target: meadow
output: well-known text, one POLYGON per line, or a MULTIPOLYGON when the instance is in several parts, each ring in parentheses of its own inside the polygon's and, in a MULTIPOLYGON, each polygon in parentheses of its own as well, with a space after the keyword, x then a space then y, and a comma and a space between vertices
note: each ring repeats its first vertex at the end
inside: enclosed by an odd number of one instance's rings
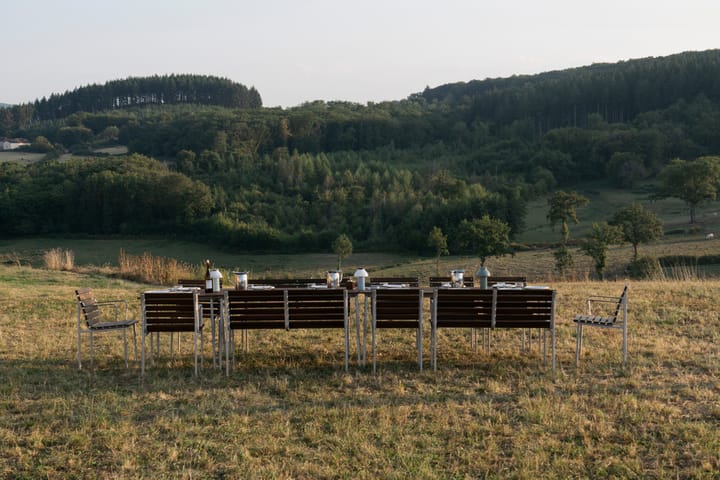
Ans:
MULTIPOLYGON (((423 373, 415 363, 414 336, 407 331, 383 332, 379 339, 378 373, 374 377, 370 366, 343 368, 341 335, 336 332, 253 332, 250 353, 240 355, 229 377, 210 366, 210 352, 206 342, 205 367, 198 378, 193 377, 191 341, 184 339, 181 352, 170 358, 167 348, 141 380, 137 363, 126 369, 122 357, 122 342, 113 334, 97 337, 94 368, 77 370, 74 287, 93 286, 99 297, 128 299, 134 314, 139 315, 138 294, 152 285, 130 282, 97 270, 52 271, 21 264, 0 265, 0 478, 362 478, 717 478, 720 467, 720 312, 720 280, 674 280, 630 281, 629 362, 625 369, 620 364, 620 332, 587 329, 580 367, 575 366, 575 330, 571 318, 582 310, 588 294, 619 295, 625 281, 546 281, 557 293, 557 370, 544 366, 537 350, 521 352, 519 332, 497 331, 490 354, 470 348, 468 331, 441 331, 437 373, 431 370, 427 356, 423 373)), ((429 352, 429 319, 425 324, 425 352, 429 352)), ((355 353, 351 337, 351 360, 355 353)))

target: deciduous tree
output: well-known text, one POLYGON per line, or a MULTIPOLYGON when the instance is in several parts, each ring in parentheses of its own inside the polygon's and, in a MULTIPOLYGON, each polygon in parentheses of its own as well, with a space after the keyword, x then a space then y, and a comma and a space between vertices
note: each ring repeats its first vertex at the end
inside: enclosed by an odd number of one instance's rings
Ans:
POLYGON ((509 236, 510 232, 510 228, 508 224, 499 219, 493 218, 488 215, 485 215, 479 219, 474 219, 470 220, 464 219, 461 223, 459 229, 460 245, 479 256, 481 263, 484 267, 487 257, 501 257, 507 254, 512 254, 509 236))
POLYGON ((441 255, 448 255, 449 253, 447 242, 447 236, 443 234, 442 230, 439 227, 435 226, 431 231, 428 237, 428 245, 434 249, 436 256, 436 275, 439 275, 439 263, 441 255))
POLYGON ((697 222, 696 215, 697 207, 707 201, 716 200, 720 186, 720 157, 714 156, 706 156, 690 161, 675 159, 660 172, 659 176, 660 184, 655 195, 660 198, 672 197, 682 199, 688 205, 690 212, 690 223, 693 224, 697 222))
POLYGON ((606 265, 608 247, 621 241, 622 237, 622 231, 618 226, 611 225, 606 222, 596 222, 592 224, 592 230, 586 239, 581 243, 580 248, 584 253, 593 259, 596 273, 601 280, 604 278, 604 272, 606 265))
POLYGON ((342 260, 352 253, 353 249, 352 243, 349 237, 345 234, 340 234, 334 241, 332 245, 333 251, 338 257, 338 271, 342 270, 341 269, 342 260))
POLYGON ((637 260, 638 256, 638 245, 641 243, 649 243, 662 237, 663 233, 662 221, 652 212, 639 203, 636 203, 623 208, 616 212, 611 221, 610 224, 618 226, 621 230, 623 239, 633 245, 633 260, 637 260))

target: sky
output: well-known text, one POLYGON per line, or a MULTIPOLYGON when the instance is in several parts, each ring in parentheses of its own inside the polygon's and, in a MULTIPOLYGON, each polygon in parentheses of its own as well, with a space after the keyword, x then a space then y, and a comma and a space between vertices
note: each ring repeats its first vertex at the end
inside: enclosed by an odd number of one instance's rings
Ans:
POLYGON ((601 63, 720 48, 720 0, 602 0, 352 0, 0 0, 0 96, 0 103, 23 103, 83 86, 131 77, 170 74, 195 74, 225 77, 258 90, 266 107, 291 107, 316 100, 368 103, 403 99, 416 92, 448 83, 544 72, 601 63))

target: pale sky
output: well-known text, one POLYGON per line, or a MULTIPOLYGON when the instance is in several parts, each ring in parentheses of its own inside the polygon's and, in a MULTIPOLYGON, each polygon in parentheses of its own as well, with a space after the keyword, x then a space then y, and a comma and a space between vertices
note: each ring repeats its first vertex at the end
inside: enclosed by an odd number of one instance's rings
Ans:
POLYGON ((224 77, 259 90, 265 106, 292 107, 311 100, 342 100, 362 103, 404 99, 411 94, 447 83, 541 72, 630 59, 720 48, 720 0, 661 0, 355 0, 56 0, 0 0, 0 103, 22 103, 90 84, 136 76, 191 73, 224 77))

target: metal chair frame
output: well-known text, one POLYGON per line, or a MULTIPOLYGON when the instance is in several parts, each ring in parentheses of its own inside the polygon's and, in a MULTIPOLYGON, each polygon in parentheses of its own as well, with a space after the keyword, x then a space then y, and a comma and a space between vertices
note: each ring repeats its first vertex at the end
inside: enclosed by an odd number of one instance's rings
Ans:
POLYGON ((620 329, 622 332, 622 363, 623 367, 627 365, 628 347, 628 335, 627 326, 628 304, 628 285, 626 284, 620 297, 596 295, 586 298, 586 314, 576 315, 573 320, 577 325, 576 344, 576 366, 578 366, 580 361, 580 355, 582 344, 583 326, 597 327, 609 329, 620 329), (598 315, 593 314, 593 305, 597 303, 607 303, 616 305, 614 314, 606 316, 598 315))
POLYGON ((122 331, 124 351, 125 367, 129 367, 127 347, 127 328, 133 328, 133 334, 135 361, 137 361, 136 319, 128 319, 128 302, 124 300, 114 300, 96 301, 91 288, 78 288, 75 292, 77 304, 77 354, 78 368, 82 369, 81 351, 82 347, 82 335, 87 334, 90 339, 90 359, 91 367, 94 366, 94 334, 122 331), (112 309, 112 320, 103 321, 105 306, 112 309), (120 318, 122 309, 122 319, 120 318))

